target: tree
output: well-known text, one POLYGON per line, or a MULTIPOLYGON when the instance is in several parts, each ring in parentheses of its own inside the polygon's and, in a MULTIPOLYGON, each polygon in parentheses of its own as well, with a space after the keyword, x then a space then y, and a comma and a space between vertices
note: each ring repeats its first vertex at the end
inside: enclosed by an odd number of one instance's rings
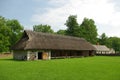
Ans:
POLYGON ((5 17, 0 16, 0 52, 4 52, 9 51, 9 48, 16 43, 21 36, 22 34, 23 28, 18 21, 14 19, 10 20, 3 18, 5 17))
POLYGON ((96 26, 94 21, 92 19, 84 18, 84 19, 81 25, 80 26, 79 31, 80 29, 80 37, 85 38, 87 41, 92 43, 95 44, 97 43, 97 34, 98 36, 96 26))
POLYGON ((10 37, 10 44, 13 45, 19 40, 22 35, 23 30, 23 26, 20 24, 18 20, 13 19, 11 20, 7 20, 7 25, 10 29, 11 34, 9 35, 10 37))
POLYGON ((106 45, 107 43, 108 38, 104 32, 100 37, 99 39, 99 43, 102 45, 106 45))
POLYGON ((9 41, 9 37, 5 37, 4 35, 0 34, 0 52, 7 52, 9 49, 10 44, 9 41))
POLYGON ((79 24, 77 22, 77 18, 76 20, 77 16, 75 15, 71 15, 68 17, 68 21, 67 19, 65 25, 67 26, 66 35, 79 37, 79 24))
POLYGON ((10 43, 9 40, 9 35, 8 37, 10 29, 6 26, 6 19, 4 17, 0 16, 0 52, 4 52, 9 50, 10 43))
POLYGON ((52 27, 48 25, 44 25, 40 24, 41 25, 34 25, 33 28, 34 31, 39 32, 50 33, 54 33, 54 31, 50 28, 52 27))
POLYGON ((57 33, 58 34, 62 35, 66 35, 66 30, 58 30, 57 33))
POLYGON ((120 52, 120 38, 116 37, 110 37, 110 39, 109 37, 107 41, 107 45, 109 48, 113 48, 117 54, 117 52, 120 52))

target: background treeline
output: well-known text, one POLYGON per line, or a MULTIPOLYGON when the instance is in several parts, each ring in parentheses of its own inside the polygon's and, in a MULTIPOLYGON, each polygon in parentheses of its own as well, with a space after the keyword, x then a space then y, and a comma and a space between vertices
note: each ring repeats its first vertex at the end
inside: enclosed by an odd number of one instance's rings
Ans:
MULTIPOLYGON (((67 28, 66 30, 59 30, 56 32, 54 32, 53 28, 52 30, 50 25, 46 25, 41 24, 35 25, 33 27, 33 31, 40 32, 56 34, 63 35, 73 36, 83 38, 87 40, 89 42, 93 44, 96 44, 105 45, 110 48, 113 48, 116 52, 120 52, 120 38, 118 37, 107 37, 105 33, 101 34, 103 35, 98 36, 97 29, 97 28, 93 19, 84 18, 81 24, 80 25, 77 21, 77 16, 75 15, 70 15, 66 21, 65 24, 67 28)), ((10 51, 10 47, 16 43, 20 38, 22 35, 24 28, 19 22, 18 20, 12 19, 10 20, 5 18, 1 16, 0 17, 0 52, 5 52, 10 51)), ((45 23, 47 24, 47 22, 45 23)))

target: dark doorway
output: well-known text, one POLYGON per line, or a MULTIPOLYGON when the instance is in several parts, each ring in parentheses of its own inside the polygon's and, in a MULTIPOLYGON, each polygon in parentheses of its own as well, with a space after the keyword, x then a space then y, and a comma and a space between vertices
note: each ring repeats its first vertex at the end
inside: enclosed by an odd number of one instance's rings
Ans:
POLYGON ((38 59, 42 59, 42 52, 38 52, 38 59))

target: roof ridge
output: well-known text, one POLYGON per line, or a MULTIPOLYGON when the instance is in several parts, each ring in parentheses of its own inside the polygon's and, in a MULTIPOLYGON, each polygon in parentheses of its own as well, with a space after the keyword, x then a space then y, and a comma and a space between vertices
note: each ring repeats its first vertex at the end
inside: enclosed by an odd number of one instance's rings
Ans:
POLYGON ((84 40, 87 41, 83 38, 77 37, 65 35, 54 34, 50 33, 37 32, 30 30, 25 30, 25 32, 30 33, 40 34, 50 36, 54 36, 64 38, 77 39, 82 40, 84 40))

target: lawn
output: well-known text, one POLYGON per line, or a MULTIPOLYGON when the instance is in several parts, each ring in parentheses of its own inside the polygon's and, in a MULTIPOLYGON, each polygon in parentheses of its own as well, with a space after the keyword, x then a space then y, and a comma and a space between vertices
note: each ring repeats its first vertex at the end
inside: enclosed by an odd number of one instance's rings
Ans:
POLYGON ((46 60, 28 61, 15 61, 10 58, 1 58, 0 61, 0 80, 120 80, 120 57, 111 57, 95 56, 95 57, 77 58, 66 59, 62 59, 46 60))

